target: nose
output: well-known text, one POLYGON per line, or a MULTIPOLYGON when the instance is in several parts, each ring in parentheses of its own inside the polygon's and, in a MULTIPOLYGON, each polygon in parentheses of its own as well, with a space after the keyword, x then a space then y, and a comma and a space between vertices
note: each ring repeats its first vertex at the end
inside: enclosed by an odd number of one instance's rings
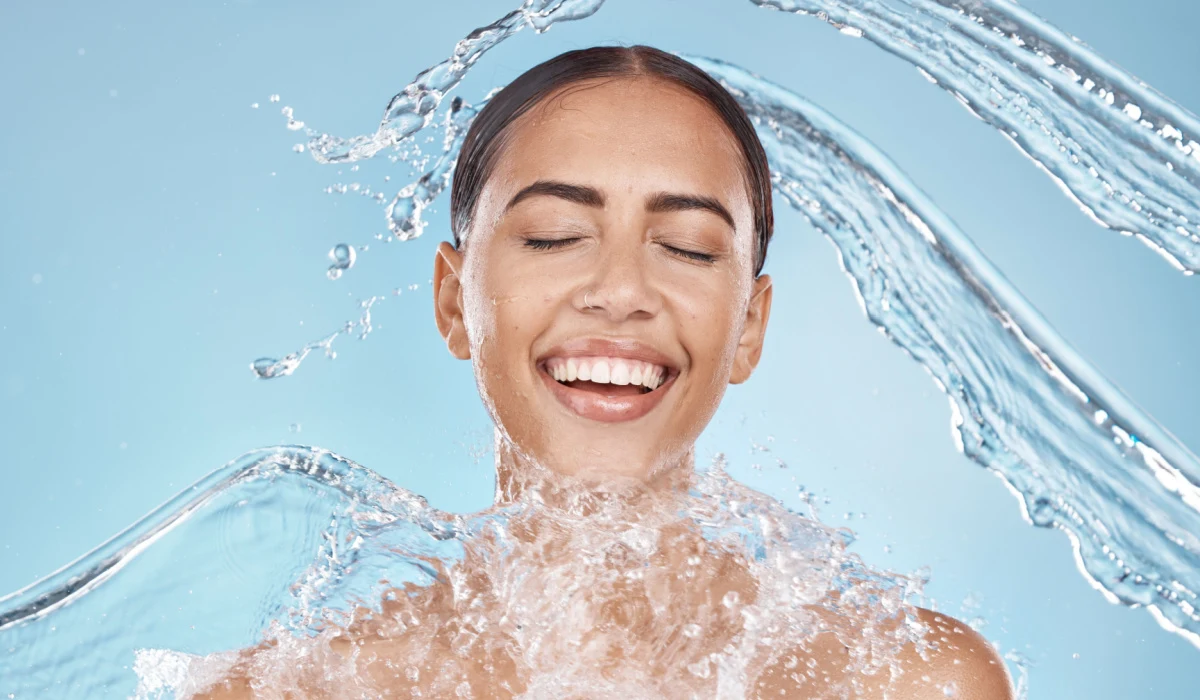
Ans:
POLYGON ((577 306, 582 312, 606 316, 609 321, 616 323, 631 320, 652 318, 658 314, 662 306, 662 299, 650 274, 647 246, 640 241, 632 244, 629 240, 619 241, 610 240, 601 244, 600 255, 588 284, 581 289, 577 298, 577 306))

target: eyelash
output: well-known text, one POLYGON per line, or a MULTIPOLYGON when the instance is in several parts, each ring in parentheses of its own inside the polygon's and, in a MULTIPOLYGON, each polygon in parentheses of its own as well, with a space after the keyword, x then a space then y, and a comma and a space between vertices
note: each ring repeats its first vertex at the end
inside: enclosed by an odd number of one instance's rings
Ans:
POLYGON ((537 250, 550 250, 560 248, 580 240, 580 238, 574 237, 575 238, 551 239, 547 239, 525 238, 525 245, 530 248, 537 250))
MULTIPOLYGON (((524 243, 526 247, 536 250, 552 250, 564 247, 581 239, 580 238, 547 239, 526 238, 524 243)), ((679 248, 665 244, 660 244, 668 251, 682 258, 711 265, 715 260, 716 256, 709 254, 679 248)))
POLYGON ((679 248, 665 244, 660 244, 666 249, 672 253, 684 258, 698 262, 709 264, 713 263, 717 257, 713 255, 679 248))

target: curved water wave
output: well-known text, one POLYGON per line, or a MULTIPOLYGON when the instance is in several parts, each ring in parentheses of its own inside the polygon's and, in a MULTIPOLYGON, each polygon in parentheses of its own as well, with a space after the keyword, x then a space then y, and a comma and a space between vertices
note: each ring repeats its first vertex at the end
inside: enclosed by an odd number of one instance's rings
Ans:
MULTIPOLYGON (((373 581, 347 577, 361 560, 356 542, 365 533, 388 527, 390 543, 410 542, 409 551, 439 554, 438 545, 456 537, 458 517, 436 511, 419 496, 342 457, 318 448, 290 446, 256 450, 217 470, 79 560, 27 588, 0 599, 0 697, 33 698, 130 697, 138 681, 131 668, 140 649, 165 649, 204 655, 259 643, 264 629, 273 624, 297 627, 311 619, 310 610, 369 596, 373 581), (337 601, 325 598, 335 589, 342 597, 337 601)), ((397 554, 387 561, 373 561, 371 574, 386 571, 393 580, 422 580, 428 576, 424 562, 397 554)))
POLYGON ((1200 579, 1200 461, 1079 356, 1020 295, 953 224, 882 153, 830 115, 792 93, 724 62, 688 57, 727 85, 755 120, 772 165, 776 191, 834 243, 866 314, 885 334, 925 367, 950 399, 958 445, 969 457, 999 474, 1021 499, 1027 519, 1037 526, 1061 528, 1071 536, 1081 570, 1111 601, 1148 608, 1167 629, 1179 632, 1200 646, 1200 615, 1196 610, 1200 579))
POLYGON ((953 95, 976 116, 990 124, 1039 165, 1096 223, 1137 237, 1187 275, 1200 270, 1200 122, 1195 115, 1095 53, 1080 42, 1010 0, 750 0, 763 7, 819 17, 852 36, 861 36, 917 67, 929 79, 953 95))

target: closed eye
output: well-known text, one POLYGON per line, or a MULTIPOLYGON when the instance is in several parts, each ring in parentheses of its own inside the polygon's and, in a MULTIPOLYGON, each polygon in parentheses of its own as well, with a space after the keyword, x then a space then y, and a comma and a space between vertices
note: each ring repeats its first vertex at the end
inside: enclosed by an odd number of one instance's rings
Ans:
POLYGON ((667 250, 673 254, 686 259, 706 263, 713 263, 716 259, 715 255, 684 249, 663 243, 662 246, 667 250))
POLYGON ((537 250, 550 250, 564 247, 582 239, 579 237, 567 237, 569 238, 552 239, 524 238, 524 246, 537 250))

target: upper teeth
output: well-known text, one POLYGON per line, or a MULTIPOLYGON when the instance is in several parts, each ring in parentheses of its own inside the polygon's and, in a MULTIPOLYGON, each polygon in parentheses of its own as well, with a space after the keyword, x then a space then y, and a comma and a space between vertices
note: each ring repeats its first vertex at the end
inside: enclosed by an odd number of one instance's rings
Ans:
POLYGON ((570 381, 581 380, 618 385, 639 385, 654 389, 661 385, 666 375, 666 367, 645 362, 620 358, 598 357, 572 357, 568 358, 552 358, 546 361, 546 370, 556 381, 570 381))

